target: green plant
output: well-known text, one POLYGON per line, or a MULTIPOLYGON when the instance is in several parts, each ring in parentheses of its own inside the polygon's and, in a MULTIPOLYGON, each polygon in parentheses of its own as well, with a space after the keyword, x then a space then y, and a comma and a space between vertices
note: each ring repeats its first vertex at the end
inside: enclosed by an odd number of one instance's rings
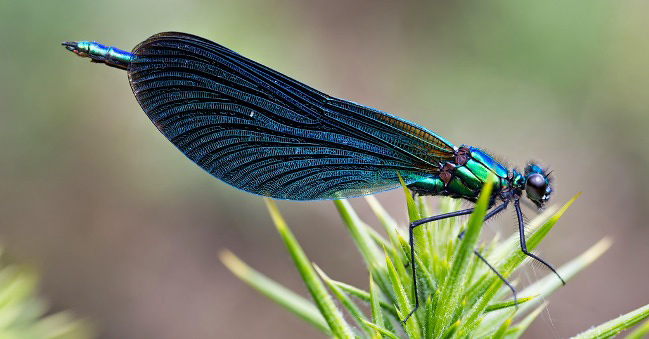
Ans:
MULTIPOLYGON (((516 234, 505 240, 494 239, 478 247, 478 241, 491 187, 486 185, 473 213, 465 224, 458 220, 445 220, 419 227, 415 230, 417 274, 421 302, 418 310, 405 324, 401 321, 413 307, 412 278, 406 266, 411 261, 405 228, 398 225, 372 196, 367 201, 380 221, 387 235, 383 236, 360 220, 347 201, 341 200, 334 202, 369 271, 369 292, 332 279, 307 258, 271 200, 265 200, 271 216, 315 304, 264 276, 248 266, 230 252, 222 251, 221 260, 234 274, 260 292, 303 319, 328 336, 343 338, 519 338, 545 306, 540 294, 547 296, 562 284, 552 273, 519 292, 518 306, 511 299, 505 300, 510 293, 501 280, 472 254, 475 247, 506 277, 522 266, 526 258, 520 251, 516 234), (370 312, 368 316, 357 303, 368 303, 370 312), (343 312, 349 313, 354 323, 350 324, 343 316, 343 312), (466 230, 461 242, 457 237, 461 230, 466 230), (341 307, 335 304, 333 295, 341 307)), ((527 242, 529 249, 534 249, 578 196, 576 196, 559 209, 549 208, 529 223, 527 242)), ((649 316, 649 305, 578 335, 579 338, 608 338, 649 316)), ((604 238, 581 255, 558 269, 563 278, 567 280, 591 263, 610 247, 611 239, 604 238)), ((410 221, 433 214, 421 197, 416 204, 406 190, 407 204, 410 221)), ((450 199, 441 199, 438 213, 449 212, 458 209, 457 201, 450 199)))
POLYGON ((93 330, 87 321, 75 318, 72 314, 66 311, 50 314, 46 304, 37 294, 38 275, 32 270, 23 266, 8 263, 4 255, 0 260, 0 338, 41 339, 82 339, 94 337, 93 330))

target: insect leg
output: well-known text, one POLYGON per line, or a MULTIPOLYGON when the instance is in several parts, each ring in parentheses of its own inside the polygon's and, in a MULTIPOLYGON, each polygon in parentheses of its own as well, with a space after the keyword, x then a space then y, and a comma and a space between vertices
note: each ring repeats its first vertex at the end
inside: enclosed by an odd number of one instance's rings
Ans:
POLYGON ((418 295, 417 290, 417 284, 415 264, 415 248, 413 232, 415 228, 423 224, 430 222, 444 219, 459 216, 470 214, 473 212, 474 208, 469 208, 471 209, 467 209, 424 218, 411 222, 409 226, 409 239, 411 259, 411 265, 413 281, 413 291, 415 298, 415 306, 405 318, 402 322, 405 323, 414 312, 418 309, 419 305, 418 295))
MULTIPOLYGON (((419 305, 415 264, 414 256, 415 254, 414 236, 413 231, 416 227, 429 222, 436 221, 448 218, 465 215, 472 213, 474 209, 471 208, 454 212, 439 215, 417 220, 411 223, 409 227, 409 237, 413 282, 413 290, 415 297, 415 306, 403 321, 405 323, 414 312, 418 309, 419 305)), ((477 250, 474 250, 474 254, 490 268, 512 291, 515 302, 517 299, 517 295, 515 289, 477 250)), ((510 201, 505 201, 505 202, 488 212, 485 216, 485 221, 489 219, 505 209, 510 201)), ((461 239, 464 233, 463 230, 458 237, 461 239)))
MULTIPOLYGON (((515 305, 517 305, 517 293, 514 287, 510 284, 508 280, 501 275, 496 269, 496 268, 491 265, 478 251, 474 249, 473 252, 483 263, 487 265, 490 270, 495 273, 498 277, 512 292, 513 297, 515 305)), ((509 200, 507 200, 489 212, 485 217, 485 221, 486 221, 497 214, 502 211, 508 206, 509 200)), ((458 236, 461 240, 464 234, 464 230, 458 236)))
POLYGON ((518 221, 519 231, 521 250, 524 254, 536 260, 551 270, 561 281, 563 285, 565 285, 565 281, 558 273, 553 266, 548 263, 544 260, 537 256, 531 253, 527 249, 524 228, 524 222, 522 214, 520 207, 520 203, 518 198, 515 198, 514 203, 518 221))

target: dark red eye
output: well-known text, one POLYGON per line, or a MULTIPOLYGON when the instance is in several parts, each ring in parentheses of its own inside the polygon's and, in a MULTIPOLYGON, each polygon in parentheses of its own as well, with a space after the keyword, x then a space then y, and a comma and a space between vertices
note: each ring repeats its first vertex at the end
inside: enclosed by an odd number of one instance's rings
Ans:
POLYGON ((525 188, 528 198, 533 201, 541 201, 545 194, 546 194, 546 190, 548 185, 546 180, 543 175, 537 173, 535 174, 531 174, 527 179, 526 184, 526 188, 525 188))

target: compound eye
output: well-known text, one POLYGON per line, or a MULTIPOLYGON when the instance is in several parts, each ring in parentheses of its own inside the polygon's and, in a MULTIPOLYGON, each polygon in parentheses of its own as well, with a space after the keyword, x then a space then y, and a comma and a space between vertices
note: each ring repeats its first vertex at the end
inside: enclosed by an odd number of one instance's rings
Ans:
POLYGON ((526 188, 525 188, 528 198, 534 201, 541 201, 543 197, 546 193, 546 190, 548 185, 543 175, 539 174, 532 174, 527 178, 526 183, 526 188))

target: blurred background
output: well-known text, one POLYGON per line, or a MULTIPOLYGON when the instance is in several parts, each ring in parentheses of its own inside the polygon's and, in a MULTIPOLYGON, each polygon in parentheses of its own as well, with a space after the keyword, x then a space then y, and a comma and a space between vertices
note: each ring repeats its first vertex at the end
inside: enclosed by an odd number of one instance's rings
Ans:
MULTIPOLYGON (((42 292, 57 309, 70 309, 93 320, 104 338, 316 338, 320 334, 238 281, 221 264, 216 254, 225 247, 262 272, 301 292, 305 292, 259 197, 240 192, 209 176, 191 163, 154 128, 133 97, 125 72, 93 64, 64 50, 59 43, 69 40, 94 40, 128 50, 154 33, 175 30, 201 35, 330 94, 387 111, 430 128, 455 144, 481 146, 520 168, 530 159, 537 159, 554 170, 556 190, 552 203, 563 204, 577 192, 584 192, 541 246, 541 255, 557 266, 576 256, 607 234, 615 243, 606 255, 550 297, 548 309, 534 324, 528 337, 566 337, 648 303, 649 229, 642 217, 649 205, 649 114, 649 39, 649 2, 643 1, 399 1, 198 0, 102 1, 63 0, 59 1, 0 1, 0 240, 18 260, 36 265, 43 274, 42 292)), ((366 272, 331 202, 279 202, 282 212, 309 256, 333 278, 366 288, 366 272)), ((399 221, 407 220, 402 191, 377 195, 399 221)), ((490 224, 509 234, 515 230, 509 214, 490 224)), ((351 202, 368 222, 378 224, 361 198, 351 202)), ((533 274, 520 276, 523 286, 536 280, 533 274)))

